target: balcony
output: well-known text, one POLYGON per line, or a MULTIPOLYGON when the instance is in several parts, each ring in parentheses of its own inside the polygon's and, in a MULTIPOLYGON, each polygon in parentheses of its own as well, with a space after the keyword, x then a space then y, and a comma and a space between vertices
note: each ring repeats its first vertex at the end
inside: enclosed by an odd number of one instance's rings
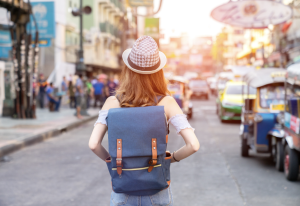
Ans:
POLYGON ((113 37, 118 38, 120 38, 120 30, 115 26, 107 21, 99 24, 101 33, 104 33, 109 34, 113 37))

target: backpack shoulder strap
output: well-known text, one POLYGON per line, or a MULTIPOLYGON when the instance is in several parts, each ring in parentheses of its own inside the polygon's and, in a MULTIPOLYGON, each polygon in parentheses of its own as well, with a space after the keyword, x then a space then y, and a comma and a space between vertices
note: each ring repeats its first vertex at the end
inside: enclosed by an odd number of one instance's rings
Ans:
POLYGON ((156 99, 155 105, 156 107, 165 96, 160 95, 155 97, 157 98, 156 99))

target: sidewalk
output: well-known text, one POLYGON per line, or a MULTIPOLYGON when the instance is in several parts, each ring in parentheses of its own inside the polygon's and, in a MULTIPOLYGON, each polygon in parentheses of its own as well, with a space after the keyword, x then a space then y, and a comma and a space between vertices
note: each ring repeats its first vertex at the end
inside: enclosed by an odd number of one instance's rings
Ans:
POLYGON ((0 158, 5 155, 9 153, 17 150, 34 143, 39 142, 57 135, 61 133, 76 127, 84 123, 93 119, 97 118, 99 109, 89 109, 88 112, 90 116, 84 116, 84 118, 80 120, 74 116, 75 112, 75 109, 63 108, 58 112, 51 112, 46 108, 44 109, 37 109, 36 113, 37 117, 36 119, 27 119, 25 120, 8 118, 4 117, 0 117, 0 158))

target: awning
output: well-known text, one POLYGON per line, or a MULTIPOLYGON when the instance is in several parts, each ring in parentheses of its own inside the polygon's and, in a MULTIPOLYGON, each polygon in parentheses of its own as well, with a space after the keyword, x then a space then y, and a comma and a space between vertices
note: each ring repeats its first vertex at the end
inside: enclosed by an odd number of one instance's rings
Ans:
POLYGON ((252 50, 248 48, 246 49, 245 49, 237 54, 236 58, 239 59, 245 58, 246 57, 252 53, 252 50))

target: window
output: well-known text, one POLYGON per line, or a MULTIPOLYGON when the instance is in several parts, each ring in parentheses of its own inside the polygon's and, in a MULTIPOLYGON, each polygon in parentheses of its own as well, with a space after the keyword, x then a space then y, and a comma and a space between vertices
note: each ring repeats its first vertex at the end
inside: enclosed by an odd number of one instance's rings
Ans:
POLYGON ((284 92, 284 86, 282 85, 267 85, 269 86, 265 86, 260 89, 260 106, 263 108, 270 108, 271 104, 275 105, 278 104, 284 104, 284 97, 285 99, 284 92))

